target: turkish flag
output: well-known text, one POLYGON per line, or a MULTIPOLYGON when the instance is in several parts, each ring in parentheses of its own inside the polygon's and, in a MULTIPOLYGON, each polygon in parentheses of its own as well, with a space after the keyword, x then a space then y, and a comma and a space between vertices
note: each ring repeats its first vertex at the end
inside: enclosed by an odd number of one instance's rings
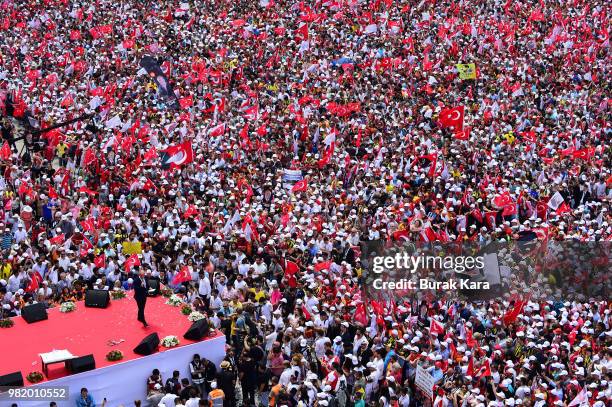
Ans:
POLYGON ((490 364, 488 358, 482 365, 477 374, 479 378, 486 377, 490 377, 492 376, 490 364))
POLYGON ((193 97, 191 96, 187 96, 189 97, 184 97, 179 99, 179 103, 181 108, 184 109, 186 109, 192 106, 193 104, 193 97))
POLYGON ((258 110, 258 105, 254 105, 244 110, 244 117, 249 120, 257 120, 259 115, 258 110))
POLYGON ((93 196, 97 194, 97 192, 92 190, 85 186, 81 186, 78 191, 80 193, 84 193, 93 196))
POLYGON ((122 44, 123 48, 127 50, 127 49, 131 49, 134 47, 135 43, 136 42, 132 39, 125 39, 122 44))
POLYGON ((137 266, 140 266, 141 264, 137 254, 133 254, 125 261, 124 268, 126 272, 129 272, 133 267, 137 266))
POLYGON ((96 161, 97 159, 96 155, 92 149, 87 149, 85 152, 83 160, 83 165, 86 166, 96 161))
POLYGON ((66 108, 72 106, 74 103, 74 99, 72 95, 70 94, 66 94, 66 95, 62 100, 60 104, 60 106, 66 108))
POLYGON ((310 320, 311 318, 311 314, 310 314, 305 306, 306 305, 302 305, 302 311, 306 320, 310 320))
POLYGON ((378 302, 374 300, 371 300, 371 305, 374 312, 377 316, 382 316, 384 312, 383 305, 378 302))
POLYGON ((536 234, 538 240, 546 240, 548 237, 548 228, 546 227, 542 227, 538 228, 535 228, 531 230, 536 234))
POLYGON ((104 268, 106 263, 105 260, 105 255, 103 252, 102 254, 94 258, 94 265, 98 268, 104 268))
POLYGON ((154 189, 156 192, 158 189, 154 184, 148 177, 142 187, 144 190, 148 191, 152 189, 154 189))
POLYGON ((193 205, 189 205, 187 209, 183 214, 184 219, 185 218, 188 218, 192 216, 196 216, 200 213, 198 209, 193 205))
POLYGON ((175 285, 182 284, 180 283, 191 281, 191 274, 189 270, 188 266, 183 266, 180 270, 175 276, 171 282, 175 285))
POLYGON ((566 203, 564 202, 557 208, 556 213, 557 215, 561 215, 563 214, 571 211, 571 210, 570 206, 566 203))
POLYGON ((455 139, 465 141, 469 140, 471 132, 471 127, 464 127, 464 129, 460 131, 457 131, 454 135, 455 139))
POLYGON ((430 334, 433 335, 444 334, 445 330, 443 324, 437 321, 433 318, 431 318, 430 323, 430 334))
POLYGON ((405 240, 409 240, 409 231, 407 230, 401 230, 394 232, 392 235, 393 240, 398 241, 405 240))
POLYGON ((502 216, 507 217, 505 216, 510 216, 518 214, 517 213, 517 208, 516 204, 507 204, 509 205, 505 205, 502 214, 502 216))
POLYGON ((518 317, 519 314, 521 313, 525 303, 524 301, 516 301, 514 305, 513 309, 505 313, 502 320, 505 325, 509 325, 515 322, 518 317))
POLYGON ((593 157, 595 153, 595 149, 591 147, 592 148, 586 148, 574 151, 572 154, 573 158, 576 159, 588 160, 592 158, 594 158, 593 157))
POLYGON ((5 141, 1 149, 0 150, 0 158, 4 160, 8 160, 11 158, 12 152, 8 142, 5 141))
POLYGON ((95 232, 95 223, 93 218, 89 218, 85 220, 80 222, 80 224, 83 229, 83 231, 95 232))
POLYGON ((62 233, 50 239, 49 240, 50 244, 55 245, 62 245, 65 241, 65 234, 62 233))
POLYGON ((357 305, 354 316, 354 320, 364 326, 367 324, 367 317, 365 308, 365 304, 362 302, 357 305))
POLYGON ((88 253, 88 251, 93 249, 94 247, 90 240, 87 237, 83 237, 83 240, 81 245, 80 254, 81 257, 85 257, 88 253))
POLYGON ((299 271, 299 266, 295 262, 288 260, 286 260, 285 263, 285 274, 289 276, 293 275, 299 271))
POLYGON ((308 24, 302 24, 299 28, 295 30, 296 38, 296 42, 298 37, 301 41, 307 41, 309 38, 308 24))
POLYGON ((292 193, 301 192, 303 192, 307 190, 308 186, 307 179, 304 179, 299 181, 294 184, 291 190, 292 193))
POLYGON ((172 169, 181 167, 183 165, 193 162, 193 152, 192 145, 190 141, 185 142, 174 146, 171 146, 166 149, 162 151, 162 167, 164 167, 172 169))
POLYGON ((464 121, 464 106, 460 106, 452 108, 447 108, 443 109, 440 113, 439 118, 440 123, 443 128, 452 128, 456 132, 463 131, 464 121))
POLYGON ((32 273, 30 277, 30 282, 26 288, 26 292, 33 292, 37 291, 39 287, 42 282, 42 276, 37 271, 32 273))
POLYGON ((48 193, 50 198, 53 199, 57 199, 59 197, 55 189, 50 185, 48 189, 48 193))
POLYGON ((470 356, 470 359, 468 363, 468 367, 466 372, 466 376, 470 376, 470 377, 474 378, 475 374, 474 365, 473 356, 470 356))
POLYGON ((225 123, 221 123, 216 126, 212 127, 209 131, 209 136, 212 137, 217 137, 222 136, 225 132, 226 128, 226 124, 225 123))
POLYGON ((329 149, 328 152, 327 151, 319 161, 318 159, 317 165, 319 168, 323 168, 324 167, 330 162, 331 158, 331 152, 329 149))
POLYGON ((314 270, 316 271, 320 271, 329 269, 331 267, 332 263, 332 261, 331 260, 327 260, 319 263, 314 266, 314 270))
POLYGON ((82 36, 80 31, 76 30, 71 30, 70 35, 69 37, 71 41, 75 41, 80 40, 82 36))
POLYGON ((239 28, 245 25, 246 23, 247 22, 243 19, 237 19, 230 22, 230 25, 235 28, 239 28))
POLYGON ((508 192, 505 192, 504 194, 496 196, 493 200, 494 205, 499 208, 504 208, 509 205, 513 204, 512 198, 510 196, 508 192))

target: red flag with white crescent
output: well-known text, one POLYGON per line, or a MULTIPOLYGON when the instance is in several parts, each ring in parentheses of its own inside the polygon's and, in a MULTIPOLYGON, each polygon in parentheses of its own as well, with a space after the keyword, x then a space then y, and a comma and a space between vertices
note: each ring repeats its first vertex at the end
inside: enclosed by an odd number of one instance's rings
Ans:
POLYGON ((104 268, 106 263, 105 259, 105 255, 103 252, 102 254, 94 258, 94 265, 98 268, 104 268))
POLYGON ((302 192, 306 191, 308 187, 308 183, 306 178, 303 179, 299 181, 294 184, 291 190, 292 193, 298 192, 302 192))
POLYGON ((439 119, 440 123, 443 128, 452 128, 456 132, 463 131, 464 121, 464 106, 457 106, 459 107, 449 108, 444 109, 440 112, 439 119))
POLYGON ((191 280, 191 274, 189 270, 188 266, 183 266, 180 270, 175 276, 172 281, 173 285, 177 285, 191 280))
POLYGON ((439 322, 432 318, 431 317, 430 324, 430 334, 433 335, 443 334, 445 331, 443 324, 439 322))
POLYGON ((129 272, 132 268, 136 266, 140 266, 141 264, 137 254, 132 254, 125 262, 124 267, 126 272, 129 272))
POLYGON ((167 167, 172 169, 181 167, 182 166, 190 163, 194 160, 192 145, 190 141, 185 142, 174 146, 171 146, 166 149, 162 151, 162 167, 167 167))

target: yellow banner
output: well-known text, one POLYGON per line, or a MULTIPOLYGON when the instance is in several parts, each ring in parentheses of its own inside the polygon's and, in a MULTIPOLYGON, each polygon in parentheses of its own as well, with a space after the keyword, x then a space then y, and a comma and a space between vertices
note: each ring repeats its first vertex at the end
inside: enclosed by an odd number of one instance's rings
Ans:
POLYGON ((460 79, 464 80, 469 79, 475 79, 476 77, 476 70, 475 63, 470 63, 466 64, 456 64, 456 67, 459 73, 459 75, 460 79))
POLYGON ((125 241, 122 245, 124 255, 125 254, 131 255, 134 254, 141 254, 142 252, 142 247, 141 242, 131 242, 125 241))

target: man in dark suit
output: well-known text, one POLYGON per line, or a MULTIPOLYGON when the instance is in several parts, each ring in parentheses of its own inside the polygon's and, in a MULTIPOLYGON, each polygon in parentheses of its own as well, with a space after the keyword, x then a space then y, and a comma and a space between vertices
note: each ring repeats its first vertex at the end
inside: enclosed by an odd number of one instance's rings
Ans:
POLYGON ((142 270, 138 273, 135 273, 133 280, 134 293, 134 297, 137 303, 138 309, 138 321, 143 323, 144 327, 148 326, 147 321, 146 323, 144 312, 148 293, 148 289, 147 284, 145 277, 144 270, 142 270))

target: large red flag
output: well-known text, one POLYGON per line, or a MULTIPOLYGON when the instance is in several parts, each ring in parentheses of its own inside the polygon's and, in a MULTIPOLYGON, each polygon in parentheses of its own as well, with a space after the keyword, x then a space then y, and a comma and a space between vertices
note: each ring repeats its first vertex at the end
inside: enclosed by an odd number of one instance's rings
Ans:
POLYGON ((190 141, 185 142, 174 146, 171 146, 166 149, 162 151, 162 166, 168 167, 172 169, 181 167, 183 165, 193 162, 193 158, 194 160, 192 145, 190 141))
POLYGON ((358 304, 356 308, 354 317, 355 321, 365 326, 367 323, 367 317, 365 308, 365 304, 362 302, 358 304))
POLYGON ((55 189, 50 185, 48 189, 49 198, 53 199, 57 199, 59 196, 55 189))
POLYGON ((430 323, 430 334, 433 335, 443 334, 445 331, 443 324, 437 321, 433 318, 431 318, 430 323))
POLYGON ((299 270, 299 266, 295 262, 288 260, 286 260, 285 263, 285 273, 287 276, 291 276, 298 272, 299 270))
POLYGON ((183 266, 180 270, 175 276, 171 282, 175 285, 182 284, 180 283, 191 281, 191 274, 189 270, 188 266, 183 266))
POLYGON ((518 317, 519 314, 521 313, 525 303, 524 301, 516 301, 512 310, 509 310, 503 317, 503 322, 505 325, 509 325, 515 322, 518 317))
POLYGON ((330 260, 326 261, 324 261, 319 263, 314 266, 314 270, 316 271, 320 271, 328 269, 331 267, 332 261, 330 260))
POLYGON ((306 178, 299 181, 294 184, 291 190, 292 193, 298 192, 302 192, 306 191, 308 187, 308 183, 306 178))
POLYGON ((141 264, 137 254, 132 254, 125 262, 125 263, 124 267, 126 272, 129 272, 132 268, 136 266, 140 266, 141 264))
POLYGON ((87 219, 80 222, 81 227, 83 228, 83 231, 87 231, 92 233, 95 232, 95 220, 91 217, 87 219))
POLYGON ((64 234, 60 234, 50 239, 49 240, 50 244, 53 245, 62 245, 65 241, 65 236, 64 234))
POLYGON ((456 132, 463 131, 464 119, 464 106, 460 106, 452 108, 447 108, 443 109, 440 113, 439 118, 440 123, 443 128, 452 128, 456 132))
POLYGON ((469 362, 468 363, 468 367, 466 372, 466 376, 470 376, 470 377, 474 378, 475 373, 474 369, 474 365, 473 356, 470 356, 469 362))
POLYGON ((104 268, 106 263, 105 262, 105 255, 103 252, 102 254, 94 258, 94 265, 98 268, 104 268))
POLYGON ((484 377, 491 377, 492 375, 490 364, 488 358, 482 365, 479 370, 478 372, 478 376, 479 378, 484 377))
POLYGON ((29 282, 27 289, 26 287, 26 292, 36 292, 42 282, 42 277, 39 273, 39 272, 36 271, 31 273, 30 278, 30 284, 29 282))
POLYGON ((8 160, 11 158, 12 152, 8 143, 8 142, 5 141, 1 149, 0 150, 0 158, 4 160, 8 160))

